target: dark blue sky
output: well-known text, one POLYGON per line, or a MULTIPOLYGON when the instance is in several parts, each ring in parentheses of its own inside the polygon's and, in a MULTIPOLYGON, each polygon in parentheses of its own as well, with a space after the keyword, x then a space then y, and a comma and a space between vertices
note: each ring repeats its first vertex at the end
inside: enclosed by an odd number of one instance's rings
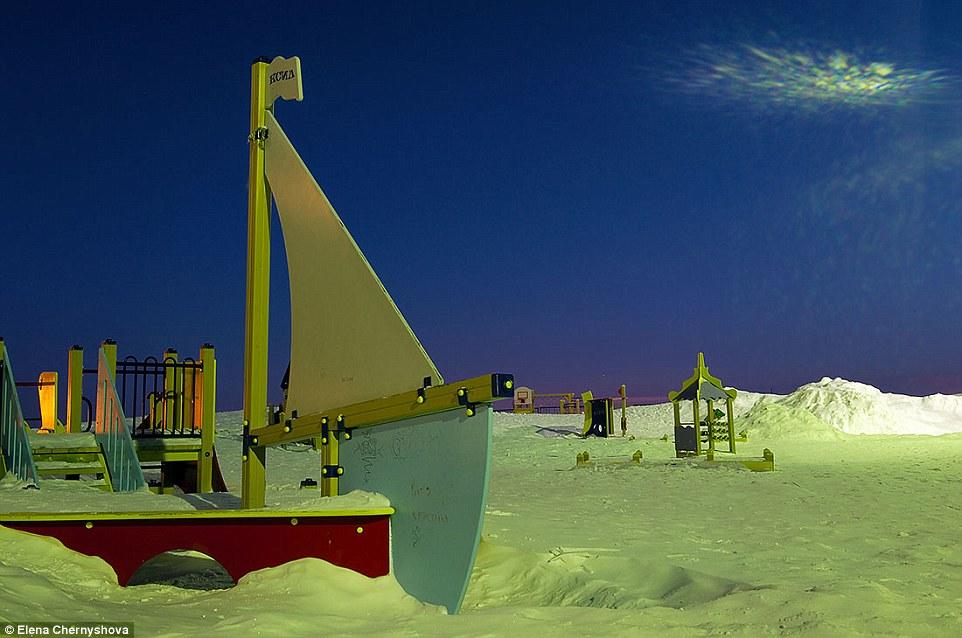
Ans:
MULTIPOLYGON (((0 252, 0 326, 19 378, 64 365, 70 344, 85 344, 91 365, 97 342, 116 338, 122 355, 156 354, 169 345, 191 354, 206 340, 218 346, 220 407, 240 407, 243 353, 249 64, 258 55, 300 55, 306 100, 277 104, 277 116, 436 363, 449 380, 492 371, 514 372, 520 382, 545 391, 592 389, 605 395, 624 382, 633 396, 663 395, 689 375, 699 349, 724 382, 744 389, 786 391, 824 376, 841 376, 903 393, 962 392, 962 245, 962 89, 962 14, 950 3, 775 3, 637 3, 555 2, 82 4, 35 3, 6 6, 0 29, 3 51, 2 248, 0 252)), ((279 230, 275 237, 272 321, 272 394, 287 361, 286 275, 279 230)))

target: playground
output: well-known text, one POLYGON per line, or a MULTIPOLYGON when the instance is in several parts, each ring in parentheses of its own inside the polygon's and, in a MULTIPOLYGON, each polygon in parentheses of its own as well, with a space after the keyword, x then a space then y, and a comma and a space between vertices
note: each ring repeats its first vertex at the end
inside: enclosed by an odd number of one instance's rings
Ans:
MULTIPOLYGON (((751 414, 748 407, 761 397, 740 391, 735 407, 740 423, 748 422, 780 452, 777 472, 756 473, 728 468, 707 471, 674 465, 674 445, 659 438, 672 426, 671 403, 629 408, 631 442, 620 438, 576 440, 539 436, 538 427, 580 425, 580 416, 496 414, 492 456, 492 479, 481 546, 460 615, 448 617, 408 596, 391 577, 370 579, 321 561, 303 560, 252 574, 230 589, 215 563, 199 555, 172 557, 149 564, 141 574, 150 583, 121 589, 107 564, 60 548, 53 540, 1 530, 8 552, 0 561, 0 615, 5 619, 49 617, 49 608, 74 618, 134 619, 139 635, 305 635, 320 623, 334 635, 377 636, 511 635, 523 630, 547 636, 595 635, 628 636, 659 632, 672 636, 711 635, 721 629, 733 635, 957 635, 962 618, 946 607, 962 588, 957 571, 946 566, 962 561, 953 527, 941 523, 962 509, 957 485, 962 473, 962 399, 942 396, 940 410, 909 397, 856 395, 873 403, 853 403, 834 414, 836 427, 824 431, 812 413, 805 419, 787 398, 769 397, 751 414), (574 469, 574 455, 586 447, 596 459, 627 459, 635 448, 644 450, 646 465, 574 469), (906 434, 868 433, 858 415, 871 406, 885 410, 906 434)), ((278 467, 267 487, 270 507, 311 507, 321 500, 296 487, 305 476, 317 476, 316 454, 295 448, 270 450, 268 462, 278 467)), ((139 499, 181 500, 173 496, 106 494, 91 489, 79 494, 63 480, 42 502, 69 511, 115 499, 136 510, 139 499)), ((241 414, 219 414, 217 448, 227 460, 241 451, 241 414)), ((39 491, 21 490, 6 482, 0 484, 0 503, 39 504, 39 491)), ((239 463, 224 462, 225 479, 232 488, 240 481, 239 463)), ((740 453, 759 454, 761 444, 739 443, 740 453)))
POLYGON ((593 635, 802 634, 873 635, 895 634, 958 635, 962 613, 944 610, 947 600, 958 601, 962 583, 946 566, 962 564, 953 529, 938 522, 962 511, 957 488, 962 466, 962 397, 892 397, 860 384, 824 379, 784 398, 738 391, 710 373, 701 352, 690 376, 665 382, 667 402, 630 406, 625 385, 612 396, 570 392, 538 394, 501 371, 445 383, 266 105, 301 98, 297 57, 253 64, 244 412, 216 413, 216 349, 204 343, 193 358, 170 348, 157 356, 136 356, 106 339, 91 358, 78 345, 66 351, 67 373, 43 372, 36 381, 15 377, 15 345, 0 341, 2 474, 0 485, 0 536, 8 549, 0 560, 0 621, 55 618, 133 620, 140 635, 307 635, 320 625, 335 635, 593 635), (271 197, 280 210, 291 274, 291 362, 282 405, 267 405, 266 370, 268 287, 266 230, 271 197), (316 316, 332 298, 349 308, 325 322, 325 339, 318 341, 316 316), (35 392, 39 417, 28 419, 19 397, 35 392), (513 401, 513 411, 494 414, 491 404, 513 401), (62 384, 66 392, 64 419, 56 412, 62 384), (367 332, 359 337, 354 317, 365 317, 367 332), (877 419, 887 409, 895 424, 877 419), (769 445, 779 446, 777 468, 769 445), (267 77, 283 78, 269 89, 267 77))
MULTIPOLYGON (((722 340, 727 353, 699 352, 691 342, 729 334, 729 307, 697 299, 705 329, 655 320, 636 339, 659 356, 658 401, 633 401, 623 380, 635 360, 604 363, 603 334, 565 338, 607 383, 603 388, 559 377, 551 387, 495 366, 506 350, 469 346, 456 327, 465 316, 482 319, 475 344, 520 343, 518 319, 475 279, 451 286, 409 261, 380 278, 362 250, 365 223, 393 228, 390 209, 380 219, 340 216, 321 187, 325 171, 358 171, 349 157, 327 156, 310 125, 329 105, 304 99, 299 57, 256 58, 249 69, 250 113, 233 147, 248 171, 246 243, 220 255, 243 283, 243 341, 212 344, 202 340, 141 353, 103 333, 95 347, 57 343, 44 350, 14 337, 0 343, 0 623, 91 620, 132 623, 140 636, 704 636, 957 636, 962 634, 962 558, 956 522, 962 510, 962 395, 893 395, 861 383, 826 377, 782 395, 757 393, 728 373, 730 362, 757 346, 753 313, 739 308, 737 318, 750 333, 722 340), (271 401, 271 313, 281 307, 290 320, 281 355, 288 367, 280 401, 271 401), (226 354, 240 359, 235 389, 244 409, 227 411, 217 406, 218 363, 226 354), (411 325, 387 290, 401 279, 437 296, 412 302, 411 325), (427 349, 446 335, 460 372, 446 377, 427 349), (286 259, 288 296, 275 294, 278 259, 286 259), (650 328, 692 335, 682 343, 650 328), (18 377, 23 362, 44 372, 18 377), (422 344, 413 327, 432 335, 422 344)), ((457 211, 458 229, 426 245, 454 254, 510 230, 510 224, 457 211)), ((631 278, 618 279, 618 316, 651 318, 659 300, 632 296, 626 284, 655 274, 649 263, 631 278)), ((557 297, 559 322, 577 309, 588 326, 602 326, 615 301, 593 300, 574 309, 573 297, 557 297)), ((484 255, 483 284, 505 289, 514 276, 510 252, 484 255)), ((95 314, 116 322, 125 284, 102 284, 95 314)), ((187 286, 157 276, 165 306, 178 308, 187 286)), ((601 251, 584 244, 589 261, 564 264, 573 271, 592 270, 601 251)), ((530 308, 537 286, 515 292, 519 310, 530 308)), ((734 284, 718 276, 725 300, 744 301, 734 284)), ((242 204, 231 209, 219 223, 245 225, 242 204)), ((43 251, 37 250, 35 294, 44 286, 43 251)), ((30 314, 32 290, 16 303, 16 316, 30 314)), ((200 315, 185 310, 177 319, 204 328, 200 315)), ((106 228, 97 228, 104 252, 116 244, 106 228)), ((141 257, 124 253, 117 279, 141 257)), ((39 324, 71 324, 68 312, 39 324)), ((692 284, 681 272, 673 296, 692 284)), ((677 298, 661 312, 683 314, 677 298)), ((137 306, 137 327, 151 316, 137 306)), ((391 241, 390 251, 403 252, 404 240, 391 241)), ((382 254, 375 263, 399 265, 382 254)))

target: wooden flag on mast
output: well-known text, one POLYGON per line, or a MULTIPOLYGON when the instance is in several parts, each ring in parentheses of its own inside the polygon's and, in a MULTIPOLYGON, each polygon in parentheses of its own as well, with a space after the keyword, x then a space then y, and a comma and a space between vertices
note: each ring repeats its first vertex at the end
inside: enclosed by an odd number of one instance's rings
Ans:
POLYGON ((303 96, 300 61, 299 57, 295 56, 288 58, 278 56, 271 61, 267 70, 267 104, 271 105, 279 97, 283 99, 301 101, 303 96))

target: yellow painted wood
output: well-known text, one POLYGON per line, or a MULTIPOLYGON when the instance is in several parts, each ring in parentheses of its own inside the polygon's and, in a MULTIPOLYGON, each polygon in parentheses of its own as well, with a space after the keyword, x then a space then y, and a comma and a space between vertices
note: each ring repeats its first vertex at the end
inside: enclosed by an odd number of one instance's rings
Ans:
POLYGON ((179 462, 198 461, 198 452, 180 451, 146 450, 138 453, 138 457, 141 463, 179 462))
POLYGON ((103 350, 106 363, 106 368, 110 375, 110 379, 116 379, 117 343, 109 338, 101 344, 102 351, 103 350))
POLYGON ((214 347, 206 344, 200 349, 200 358, 203 365, 203 373, 199 376, 201 440, 201 448, 198 460, 198 490, 202 493, 212 492, 214 443, 215 437, 216 403, 216 363, 214 347))
POLYGON ((774 471, 774 461, 770 461, 763 459, 739 459, 738 462, 746 468, 753 472, 761 472, 774 471))
POLYGON ((298 510, 281 510, 259 509, 158 511, 136 512, 95 512, 91 513, 77 512, 30 512, 0 513, 0 524, 15 522, 67 521, 128 520, 216 519, 231 518, 246 518, 250 519, 287 517, 303 519, 312 518, 357 517, 369 517, 393 515, 396 511, 391 507, 364 509, 298 510))
POLYGON ((48 462, 52 461, 69 462, 86 462, 101 455, 100 447, 93 448, 71 448, 68 450, 54 450, 34 451, 33 456, 34 460, 48 462))
POLYGON ((726 417, 730 446, 730 452, 734 454, 736 449, 736 441, 737 439, 734 430, 733 398, 730 397, 726 399, 726 417))
POLYGON ((51 448, 46 446, 34 450, 32 454, 38 477, 96 475, 101 476, 104 482, 103 489, 107 491, 112 491, 112 485, 110 476, 103 453, 99 446, 87 447, 77 447, 51 448))
POLYGON ((81 432, 82 409, 83 348, 76 344, 68 351, 68 377, 67 400, 67 420, 66 427, 68 432, 77 433, 81 432))
POLYGON ((586 435, 590 429, 592 420, 591 414, 590 403, 593 399, 593 393, 589 390, 582 393, 581 397, 584 408, 584 418, 582 435, 586 435))
POLYGON ((501 377, 504 387, 495 392, 492 386, 495 375, 489 374, 444 385, 423 388, 423 401, 419 402, 419 391, 415 390, 346 406, 321 414, 314 414, 302 416, 289 422, 251 430, 251 434, 257 438, 257 446, 264 447, 308 439, 321 434, 324 419, 328 419, 328 423, 332 428, 336 426, 338 416, 343 414, 343 425, 347 428, 364 428, 414 417, 456 409, 465 409, 460 403, 460 392, 465 392, 470 403, 489 403, 497 399, 512 396, 511 377, 506 375, 501 377))
MULTIPOLYGON (((715 427, 714 404, 712 399, 706 400, 707 407, 705 420, 708 440, 708 453, 713 454, 715 450, 715 427)), ((700 435, 700 425, 698 425, 699 433, 700 435)), ((696 418, 696 424, 699 422, 696 418)))
MULTIPOLYGON (((176 386, 176 368, 165 368, 164 379, 164 393, 162 422, 164 430, 171 431, 180 431, 180 411, 178 408, 180 404, 176 386)), ((173 362, 177 362, 178 358, 178 352, 172 348, 168 348, 161 356, 162 363, 173 362)))
MULTIPOLYGON (((322 445, 321 452, 323 466, 330 466, 335 467, 339 465, 339 439, 332 434, 330 434, 321 440, 322 445)), ((321 477, 321 492, 323 496, 338 496, 339 482, 338 477, 325 478, 321 477)), ((330 423, 336 426, 336 417, 330 423)))
POLYGON ((180 427, 186 428, 185 433, 200 426, 200 421, 196 419, 197 408, 196 403, 197 387, 197 383, 200 376, 200 371, 192 367, 186 367, 182 369, 177 389, 180 405, 177 409, 178 418, 180 422, 180 427))
MULTIPOLYGON (((267 60, 257 60, 251 66, 251 98, 249 158, 247 274, 245 321, 244 422, 251 430, 265 426, 267 407, 267 369, 270 244, 270 195, 265 176, 265 150, 261 132, 265 129, 266 94, 267 60)), ((242 507, 247 508, 259 508, 265 505, 265 456, 263 448, 253 448, 244 457, 242 467, 242 507)))
POLYGON ((695 429, 696 455, 702 455, 703 447, 701 436, 700 414, 699 405, 700 402, 697 400, 692 402, 693 423, 695 429))
POLYGON ((697 363, 692 376, 685 381, 679 391, 670 391, 667 396, 675 407, 676 415, 676 428, 679 424, 677 416, 678 404, 681 400, 692 400, 694 427, 696 431, 696 453, 700 455, 704 451, 712 455, 716 450, 716 437, 728 440, 728 452, 735 454, 735 438, 733 416, 730 405, 737 395, 737 390, 725 388, 720 379, 711 375, 705 362, 703 353, 698 352, 697 363), (714 400, 725 400, 728 407, 725 429, 726 433, 721 432, 721 426, 717 426, 714 411, 714 400), (698 406, 703 399, 707 402, 708 412, 705 416, 708 440, 702 441, 698 406))
POLYGON ((770 449, 765 448, 762 457, 717 457, 708 459, 708 465, 731 464, 738 464, 754 472, 767 472, 775 470, 774 455, 770 449))
POLYGON ((102 475, 106 473, 104 469, 100 464, 95 462, 85 463, 78 461, 73 463, 68 467, 63 466, 56 462, 36 462, 38 474, 42 477, 72 475, 102 475))
POLYGON ((58 423, 57 414, 58 404, 59 376, 56 371, 46 371, 40 373, 38 380, 38 395, 41 418, 40 431, 48 434, 56 432, 58 423))
POLYGON ((200 450, 202 445, 200 437, 142 437, 134 440, 134 446, 138 451, 153 450, 182 451, 190 451, 195 452, 200 450))

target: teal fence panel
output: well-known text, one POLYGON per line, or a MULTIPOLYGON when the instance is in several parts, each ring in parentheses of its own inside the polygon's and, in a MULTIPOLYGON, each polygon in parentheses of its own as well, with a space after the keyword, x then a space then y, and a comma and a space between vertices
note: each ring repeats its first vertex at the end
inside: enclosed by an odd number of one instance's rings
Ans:
POLYGON ((0 339, 0 391, 0 446, 7 470, 12 472, 21 480, 30 482, 37 487, 39 483, 38 474, 34 463, 13 374, 5 344, 0 339))
POLYGON ((146 487, 146 483, 139 460, 134 449, 121 402, 117 394, 114 379, 107 366, 104 352, 102 347, 99 352, 97 400, 97 409, 95 435, 103 453, 114 491, 119 492, 137 491, 146 487))

